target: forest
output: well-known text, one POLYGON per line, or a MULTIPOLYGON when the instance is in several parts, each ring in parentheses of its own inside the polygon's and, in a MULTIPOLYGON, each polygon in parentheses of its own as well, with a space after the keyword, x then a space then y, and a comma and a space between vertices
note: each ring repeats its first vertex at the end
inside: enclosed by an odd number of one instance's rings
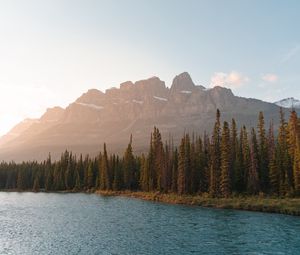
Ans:
POLYGON ((280 113, 280 122, 278 130, 274 131, 273 122, 269 123, 266 128, 263 112, 259 112, 257 126, 248 130, 244 125, 238 131, 236 122, 233 118, 231 123, 225 122, 221 123, 220 111, 217 110, 215 123, 211 134, 205 133, 200 136, 192 134, 184 133, 178 146, 174 145, 172 139, 164 141, 158 128, 154 127, 149 144, 148 152, 140 155, 133 155, 133 140, 131 136, 127 147, 123 155, 108 154, 105 142, 101 152, 95 157, 75 155, 68 151, 63 152, 59 160, 51 161, 51 154, 42 162, 33 161, 20 163, 10 162, 1 162, 0 167, 0 190, 37 191, 49 192, 64 191, 82 192, 99 190, 123 191, 121 190, 169 193, 175 193, 179 195, 190 194, 207 194, 212 197, 229 197, 240 194, 247 195, 256 195, 261 194, 278 197, 293 197, 300 196, 300 121, 295 110, 291 110, 288 121, 286 121, 282 108, 280 113))

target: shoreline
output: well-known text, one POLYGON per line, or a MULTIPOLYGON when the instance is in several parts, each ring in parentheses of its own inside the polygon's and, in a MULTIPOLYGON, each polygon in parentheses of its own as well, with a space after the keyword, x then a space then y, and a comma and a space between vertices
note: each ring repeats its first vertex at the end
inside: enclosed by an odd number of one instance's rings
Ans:
POLYGON ((160 202, 168 204, 188 205, 193 206, 198 206, 210 208, 225 209, 230 209, 248 211, 256 212, 273 213, 289 215, 294 216, 300 216, 300 198, 273 198, 254 196, 241 196, 226 198, 212 198, 204 196, 196 195, 183 195, 181 196, 173 193, 167 194, 160 193, 156 192, 142 192, 138 191, 134 192, 130 191, 102 191, 98 190, 94 193, 103 196, 119 196, 140 199, 148 201, 160 202))
POLYGON ((73 193, 94 194, 104 196, 118 196, 139 199, 147 201, 159 202, 169 204, 195 206, 199 206, 208 208, 227 209, 239 210, 256 212, 273 213, 295 216, 300 216, 300 198, 281 198, 273 197, 251 196, 236 196, 228 198, 212 198, 206 195, 180 195, 173 193, 146 192, 138 191, 107 191, 91 189, 92 190, 83 190, 77 191, 73 190, 57 191, 47 191, 41 190, 37 192, 30 190, 23 190, 12 189, 8 190, 0 190, 0 192, 17 192, 21 193, 25 192, 36 193, 49 193, 66 194, 73 193))

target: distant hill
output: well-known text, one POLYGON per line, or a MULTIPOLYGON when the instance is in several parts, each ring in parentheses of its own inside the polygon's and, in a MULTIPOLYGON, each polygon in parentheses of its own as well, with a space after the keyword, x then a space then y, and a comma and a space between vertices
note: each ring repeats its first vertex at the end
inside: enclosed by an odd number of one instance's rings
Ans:
POLYGON ((0 160, 27 160, 32 159, 39 160, 44 159, 51 151, 52 157, 57 158, 66 148, 76 153, 89 153, 93 155, 99 152, 105 141, 110 152, 121 153, 128 142, 131 133, 133 135, 134 149, 137 153, 145 151, 149 144, 150 134, 155 124, 160 130, 164 139, 168 139, 171 135, 176 143, 185 131, 201 134, 206 130, 210 131, 213 125, 217 108, 221 110, 222 120, 230 121, 234 117, 239 124, 244 124, 249 127, 255 126, 259 110, 264 112, 266 123, 272 119, 277 123, 279 114, 279 106, 259 100, 239 97, 235 96, 229 88, 215 87, 210 89, 194 84, 189 74, 185 72, 174 78, 172 85, 169 89, 158 77, 141 80, 134 83, 130 81, 120 84, 120 88, 110 88, 104 93, 95 89, 89 90, 72 103, 65 109, 57 107, 48 110, 40 119, 32 120, 26 120, 16 126, 7 134, 0 139, 0 160))
POLYGON ((286 98, 281 100, 274 103, 275 104, 282 107, 287 108, 291 108, 300 109, 300 100, 298 100, 292 97, 288 98, 286 98))

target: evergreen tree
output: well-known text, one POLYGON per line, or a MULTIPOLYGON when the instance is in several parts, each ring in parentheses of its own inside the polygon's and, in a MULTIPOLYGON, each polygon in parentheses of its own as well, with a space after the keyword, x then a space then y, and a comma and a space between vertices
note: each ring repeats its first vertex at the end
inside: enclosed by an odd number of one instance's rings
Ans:
POLYGON ((239 188, 241 177, 241 163, 240 165, 241 154, 239 144, 236 124, 235 119, 232 119, 231 129, 230 134, 230 145, 231 155, 230 166, 231 172, 230 170, 231 184, 232 190, 236 190, 235 191, 239 190, 239 188))
POLYGON ((165 187, 162 186, 162 176, 165 169, 164 151, 163 146, 161 135, 158 128, 154 127, 153 137, 152 141, 153 159, 154 172, 153 179, 154 190, 155 189, 162 191, 165 187))
POLYGON ((251 134, 250 153, 250 165, 248 177, 247 189, 249 194, 257 194, 259 191, 259 187, 258 168, 257 152, 258 152, 257 146, 258 148, 255 130, 252 127, 251 134))
POLYGON ((220 150, 220 139, 221 141, 220 132, 220 113, 219 109, 217 109, 216 118, 216 123, 215 121, 214 129, 211 142, 211 148, 210 153, 211 151, 210 160, 210 180, 209 189, 210 195, 214 197, 219 195, 220 177, 220 159, 221 155, 220 150))
MULTIPOLYGON (((245 126, 243 126, 241 133, 241 164, 243 171, 241 174, 242 179, 241 181, 242 185, 241 187, 241 191, 245 191, 247 186, 248 178, 251 164, 250 151, 249 143, 248 138, 248 134, 247 130, 245 126)), ((253 161, 257 158, 252 157, 252 161, 253 161)))
POLYGON ((225 120, 223 127, 221 143, 221 174, 220 187, 221 195, 224 197, 229 197, 231 193, 230 163, 231 156, 230 149, 230 132, 228 123, 225 120))
POLYGON ((19 190, 23 190, 25 189, 25 185, 24 174, 22 170, 19 170, 17 176, 17 189, 19 190))
POLYGON ((295 153, 294 158, 293 170, 294 180, 294 185, 295 193, 296 195, 300 195, 300 141, 298 137, 296 137, 296 148, 294 152, 295 153))
POLYGON ((188 185, 187 187, 189 177, 190 175, 190 139, 188 134, 187 134, 182 138, 181 143, 179 148, 178 167, 178 171, 177 188, 178 192, 180 195, 185 194, 188 192, 188 185))
POLYGON ((273 123, 271 121, 270 125, 268 137, 268 143, 269 153, 268 157, 269 157, 268 163, 269 161, 270 182, 271 193, 274 194, 278 195, 279 191, 279 178, 278 163, 276 159, 278 155, 278 152, 276 151, 274 137, 273 123))
POLYGON ((173 193, 177 192, 177 188, 178 172, 178 154, 177 147, 173 153, 172 171, 172 184, 171 189, 173 193))
POLYGON ((124 169, 124 183, 125 189, 132 189, 134 186, 134 179, 135 165, 133 153, 132 148, 132 135, 130 138, 130 141, 124 155, 124 163, 123 161, 124 169))
POLYGON ((90 189, 94 186, 94 176, 92 166, 91 160, 88 166, 87 175, 87 188, 90 189))
POLYGON ((78 169, 76 169, 75 174, 75 183, 74 190, 77 191, 81 190, 82 187, 81 182, 80 175, 78 169))
POLYGON ((294 159, 296 147, 296 139, 298 131, 298 121, 297 114, 295 110, 293 110, 290 115, 290 117, 288 125, 288 140, 287 138, 288 144, 288 151, 290 156, 293 162, 294 159))
POLYGON ((268 162, 268 151, 266 135, 264 119, 264 116, 262 112, 260 112, 259 115, 258 130, 259 140, 258 161, 258 173, 261 187, 264 192, 267 192, 269 183, 268 162))
POLYGON ((280 179, 279 188, 280 194, 285 195, 289 193, 290 180, 287 176, 291 176, 291 163, 289 154, 288 150, 288 146, 287 137, 288 137, 287 130, 287 124, 285 120, 284 113, 282 108, 280 108, 280 122, 278 138, 277 149, 276 148, 277 156, 277 166, 279 173, 280 179))
POLYGON ((106 144, 104 142, 103 153, 103 154, 101 158, 101 164, 99 169, 100 173, 100 189, 103 190, 109 190, 111 189, 110 185, 108 163, 108 157, 106 148, 106 144))
POLYGON ((34 181, 33 190, 35 192, 39 192, 40 190, 40 185, 38 173, 35 177, 34 181))
POLYGON ((113 190, 117 191, 122 189, 122 184, 121 170, 120 161, 118 155, 114 160, 115 160, 114 173, 113 186, 113 190))

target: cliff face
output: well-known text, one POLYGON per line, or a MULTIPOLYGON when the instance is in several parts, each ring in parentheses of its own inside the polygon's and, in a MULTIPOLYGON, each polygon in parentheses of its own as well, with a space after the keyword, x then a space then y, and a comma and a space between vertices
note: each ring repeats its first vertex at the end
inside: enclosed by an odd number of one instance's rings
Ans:
POLYGON ((258 100, 236 97, 229 89, 218 87, 207 89, 202 86, 196 86, 188 73, 183 73, 175 77, 171 87, 167 88, 164 82, 155 77, 133 83, 129 81, 121 84, 119 89, 115 88, 108 89, 105 93, 95 89, 89 90, 65 109, 57 107, 50 109, 38 120, 30 120, 26 125, 21 123, 0 140, 0 157, 4 160, 16 160, 16 161, 33 159, 38 160, 44 159, 50 151, 54 158, 58 157, 63 150, 68 149, 78 153, 85 153, 96 154, 101 149, 103 142, 107 143, 109 151, 117 153, 122 152, 129 140, 130 134, 133 135, 135 152, 141 152, 147 149, 150 137, 150 133, 155 125, 161 130, 164 139, 168 139, 171 134, 176 143, 184 132, 192 132, 202 134, 205 130, 210 131, 214 123, 216 108, 220 109, 223 120, 231 121, 231 118, 235 118, 237 122, 249 126, 256 126, 258 112, 263 110, 267 122, 271 119, 277 122, 279 110, 278 106, 258 100), (13 136, 17 128, 18 134, 13 136))

